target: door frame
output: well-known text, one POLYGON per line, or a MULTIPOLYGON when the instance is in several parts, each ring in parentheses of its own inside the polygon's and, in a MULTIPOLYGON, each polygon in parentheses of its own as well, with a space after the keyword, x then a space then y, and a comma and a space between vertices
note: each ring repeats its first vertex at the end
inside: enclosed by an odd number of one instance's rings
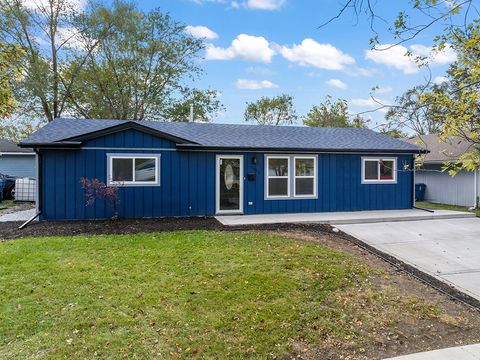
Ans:
POLYGON ((216 214, 220 215, 223 214, 244 214, 244 155, 216 155, 215 178, 215 192, 216 214), (239 210, 220 210, 220 184, 219 180, 220 170, 220 159, 238 159, 240 162, 240 174, 239 178, 240 182, 239 201, 239 210))

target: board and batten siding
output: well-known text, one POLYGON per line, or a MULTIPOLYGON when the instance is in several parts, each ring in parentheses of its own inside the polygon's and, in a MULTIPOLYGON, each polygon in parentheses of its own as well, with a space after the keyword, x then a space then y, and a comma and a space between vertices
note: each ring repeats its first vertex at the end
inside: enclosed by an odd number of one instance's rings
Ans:
POLYGON ((442 164, 429 164, 425 166, 425 170, 417 170, 415 176, 415 183, 426 183, 425 201, 444 204, 473 207, 476 202, 475 195, 480 197, 480 174, 477 173, 476 179, 474 172, 461 171, 453 177, 447 172, 441 172, 442 164), (475 194, 475 185, 477 189, 475 194))
MULTIPOLYGON (((80 149, 61 149, 41 150, 42 158, 42 220, 91 219, 104 219, 112 216, 111 208, 102 201, 98 201, 92 206, 85 206, 85 193, 80 184, 80 177, 94 178, 107 182, 107 154, 118 153, 160 154, 160 186, 120 187, 119 216, 129 218, 175 216, 202 216, 215 214, 215 174, 216 154, 240 154, 244 156, 244 213, 249 214, 260 214, 294 212, 312 212, 399 209, 411 208, 413 200, 412 186, 413 178, 411 170, 403 171, 404 163, 412 167, 413 155, 397 155, 397 184, 361 184, 361 154, 318 154, 318 199, 265 200, 264 191, 264 153, 256 152, 223 152, 177 151, 174 143, 136 130, 127 130, 85 142, 80 149), (248 181, 246 176, 253 172, 256 176, 254 181, 248 181)), ((378 154, 379 158, 393 155, 378 154)))
POLYGON ((36 178, 36 165, 35 154, 27 155, 20 155, 0 154, 0 173, 16 177, 27 177, 36 178))

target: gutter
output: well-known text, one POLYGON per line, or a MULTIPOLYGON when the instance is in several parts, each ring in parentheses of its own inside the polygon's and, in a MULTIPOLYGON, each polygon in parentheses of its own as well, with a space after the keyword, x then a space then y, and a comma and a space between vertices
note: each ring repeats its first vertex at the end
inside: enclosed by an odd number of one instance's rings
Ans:
POLYGON ((354 149, 356 148, 348 149, 340 149, 318 148, 290 148, 268 147, 242 147, 220 146, 209 146, 190 144, 176 144, 176 146, 179 150, 192 151, 217 151, 240 152, 277 152, 286 153, 290 152, 309 153, 348 153, 363 154, 367 153, 382 154, 418 154, 427 153, 430 151, 420 149, 416 150, 412 149, 354 149))
POLYGON ((63 147, 67 146, 72 147, 78 147, 83 143, 79 141, 62 141, 60 142, 40 143, 26 143, 20 142, 18 145, 19 147, 26 148, 51 147, 63 147))
POLYGON ((7 155, 11 155, 28 156, 33 156, 36 154, 33 152, 0 152, 0 156, 7 155))

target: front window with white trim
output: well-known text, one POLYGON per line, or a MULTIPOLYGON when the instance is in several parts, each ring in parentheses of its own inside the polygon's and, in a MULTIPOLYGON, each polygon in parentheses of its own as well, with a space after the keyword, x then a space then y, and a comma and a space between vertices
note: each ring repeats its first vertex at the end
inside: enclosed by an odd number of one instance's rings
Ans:
POLYGON ((267 195, 269 198, 273 198, 290 197, 290 186, 289 175, 290 159, 289 157, 269 156, 267 159, 267 195))
POLYGON ((265 199, 269 200, 282 199, 309 199, 316 198, 317 194, 317 165, 318 159, 316 155, 301 154, 297 155, 265 155, 265 171, 266 175, 265 184, 265 199))
POLYGON ((143 155, 108 155, 108 181, 109 185, 124 186, 132 185, 147 186, 152 186, 159 185, 159 155, 143 155))
POLYGON ((295 167, 295 182, 294 186, 295 192, 294 191, 295 197, 310 197, 316 195, 316 157, 294 157, 295 167))
POLYGON ((362 183, 395 183, 397 174, 396 168, 397 160, 396 158, 362 158, 362 183))

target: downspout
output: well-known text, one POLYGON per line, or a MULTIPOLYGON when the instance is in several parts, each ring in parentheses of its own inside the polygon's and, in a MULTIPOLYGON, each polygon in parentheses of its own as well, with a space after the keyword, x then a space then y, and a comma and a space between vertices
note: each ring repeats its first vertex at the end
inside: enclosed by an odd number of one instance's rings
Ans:
POLYGON ((479 170, 475 169, 474 172, 474 204, 472 208, 472 210, 476 210, 478 207, 478 187, 478 176, 479 170))
POLYGON ((39 216, 41 215, 42 211, 42 190, 41 192, 42 186, 42 159, 41 154, 37 147, 33 149, 36 155, 36 214, 20 226, 19 229, 23 229, 25 227, 29 224, 39 216))

